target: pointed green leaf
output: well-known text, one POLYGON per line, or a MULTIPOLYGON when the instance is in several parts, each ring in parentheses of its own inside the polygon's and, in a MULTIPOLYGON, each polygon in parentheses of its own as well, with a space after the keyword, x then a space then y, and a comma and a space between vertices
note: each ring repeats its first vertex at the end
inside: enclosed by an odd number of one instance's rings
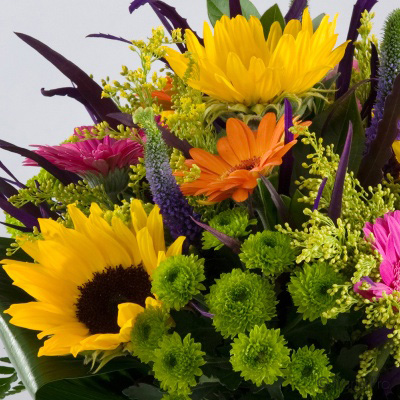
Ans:
POLYGON ((267 38, 271 27, 274 22, 278 21, 281 26, 282 30, 284 30, 285 26, 285 21, 283 16, 278 5, 279 4, 275 4, 267 10, 262 16, 260 20, 263 27, 264 33, 265 38, 267 38))

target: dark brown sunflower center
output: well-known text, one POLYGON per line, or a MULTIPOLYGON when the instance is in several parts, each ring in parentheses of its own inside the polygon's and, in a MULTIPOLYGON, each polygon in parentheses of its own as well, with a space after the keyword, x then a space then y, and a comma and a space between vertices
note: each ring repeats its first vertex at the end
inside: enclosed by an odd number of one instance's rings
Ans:
POLYGON ((109 333, 118 333, 120 329, 117 323, 119 304, 129 302, 138 304, 144 307, 146 298, 152 296, 149 276, 145 270, 141 267, 133 267, 125 268, 119 266, 114 268, 110 267, 106 268, 103 272, 94 274, 92 279, 79 287, 80 295, 76 304, 76 315, 79 321, 83 323, 89 330, 90 334, 109 333))
POLYGON ((245 170, 252 170, 255 166, 259 164, 260 160, 260 157, 256 157, 256 156, 249 159, 241 161, 238 165, 233 166, 228 172, 228 175, 236 170, 244 169, 245 170))

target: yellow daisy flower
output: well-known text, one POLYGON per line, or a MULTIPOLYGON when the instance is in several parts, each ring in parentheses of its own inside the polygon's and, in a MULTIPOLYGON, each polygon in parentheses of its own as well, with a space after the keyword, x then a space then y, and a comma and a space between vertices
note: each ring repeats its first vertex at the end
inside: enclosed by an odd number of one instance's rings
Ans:
MULTIPOLYGON (((309 10, 305 9, 302 20, 290 20, 283 31, 278 21, 272 24, 267 40, 265 40, 262 24, 259 19, 253 16, 248 20, 240 14, 232 19, 224 16, 215 24, 214 35, 208 23, 204 22, 204 48, 190 29, 185 31, 188 50, 196 61, 197 67, 188 81, 189 85, 220 101, 250 105, 269 103, 284 93, 300 96, 305 93, 317 83, 322 80, 329 70, 333 69, 343 57, 348 42, 344 43, 334 50, 338 35, 335 33, 337 14, 331 23, 327 14, 318 28, 314 33, 309 10)), ((183 78, 189 63, 189 57, 167 47, 167 60, 177 75, 183 78)))
POLYGON ((32 296, 36 301, 20 304, 13 304, 6 312, 12 316, 11 323, 24 328, 41 331, 38 339, 47 338, 39 351, 39 356, 51 356, 71 354, 75 356, 80 352, 88 350, 113 350, 130 340, 130 332, 137 316, 149 305, 157 306, 159 302, 151 294, 151 277, 160 262, 170 256, 181 254, 185 237, 179 237, 167 250, 165 246, 163 222, 157 206, 147 215, 140 201, 134 199, 131 204, 131 227, 126 226, 121 219, 114 216, 110 225, 102 217, 103 212, 97 204, 92 204, 88 218, 74 205, 68 205, 68 211, 74 225, 74 229, 69 229, 50 219, 40 219, 40 227, 44 240, 39 240, 34 242, 20 239, 21 248, 35 260, 37 264, 3 259, 3 267, 14 283, 32 296))

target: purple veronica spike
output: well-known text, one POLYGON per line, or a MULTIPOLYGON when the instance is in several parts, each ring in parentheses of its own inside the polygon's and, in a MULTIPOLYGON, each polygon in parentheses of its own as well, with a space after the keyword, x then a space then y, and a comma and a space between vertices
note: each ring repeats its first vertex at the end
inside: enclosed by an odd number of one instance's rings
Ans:
POLYGON ((346 49, 345 55, 342 60, 339 64, 338 72, 340 75, 337 82, 338 92, 337 90, 336 97, 337 99, 343 95, 349 89, 352 71, 353 64, 354 52, 355 48, 353 43, 357 39, 358 35, 358 30, 361 24, 361 15, 364 10, 371 11, 372 7, 379 1, 377 0, 358 0, 354 6, 348 33, 347 40, 351 40, 346 49))
MULTIPOLYGON (((294 160, 293 151, 291 148, 283 157, 283 161, 280 167, 278 191, 280 194, 289 195, 290 189, 290 184, 292 175, 294 160)), ((294 140, 294 136, 289 130, 293 125, 293 118, 292 107, 288 99, 285 98, 284 104, 285 104, 284 118, 285 128, 285 136, 284 143, 286 144, 294 140)))
POLYGON ((322 182, 319 188, 316 199, 315 200, 313 207, 313 211, 318 210, 319 204, 322 197, 322 194, 324 189, 327 182, 327 178, 325 177, 322 182))
POLYGON ((233 18, 237 16, 238 15, 242 15, 242 8, 241 10, 240 0, 229 0, 230 13, 230 17, 233 18))
POLYGON ((119 41, 129 44, 132 44, 132 42, 128 40, 121 37, 119 37, 109 34, 100 33, 96 34, 90 34, 86 36, 87 38, 91 37, 98 38, 103 38, 112 40, 119 41))
POLYGON ((339 163, 331 198, 330 206, 328 211, 328 215, 335 223, 339 217, 340 218, 341 213, 344 184, 346 174, 349 161, 350 154, 353 134, 353 127, 350 121, 347 137, 339 163))
POLYGON ((307 0, 294 0, 292 3, 290 8, 288 12, 285 17, 285 21, 287 22, 292 19, 300 19, 302 15, 303 11, 307 6, 307 0))
POLYGON ((192 219, 197 225, 205 230, 210 233, 219 240, 225 245, 231 249, 235 254, 239 254, 240 250, 241 244, 239 240, 231 237, 215 229, 208 225, 198 221, 196 219, 192 218, 192 219))
POLYGON ((198 241, 200 236, 201 230, 191 218, 192 217, 199 219, 200 217, 194 213, 193 209, 188 203, 176 182, 171 169, 166 145, 163 139, 151 109, 147 109, 137 112, 135 122, 139 123, 145 130, 146 134, 145 153, 145 158, 146 176, 149 183, 154 203, 158 205, 164 220, 169 229, 171 234, 174 239, 180 236, 186 236, 188 244, 198 241))

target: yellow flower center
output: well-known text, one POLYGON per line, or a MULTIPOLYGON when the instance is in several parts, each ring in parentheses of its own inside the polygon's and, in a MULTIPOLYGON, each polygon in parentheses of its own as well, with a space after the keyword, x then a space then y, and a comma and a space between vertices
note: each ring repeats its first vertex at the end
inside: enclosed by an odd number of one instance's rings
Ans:
POLYGON ((91 280, 79 287, 80 295, 76 304, 76 315, 79 321, 85 325, 89 330, 90 334, 96 334, 117 333, 121 330, 117 323, 118 313, 118 305, 124 303, 135 303, 145 307, 146 298, 152 296, 151 291, 151 284, 148 273, 141 267, 133 267, 125 268, 119 266, 114 268, 110 267, 106 268, 103 272, 98 272, 94 274, 91 280))

